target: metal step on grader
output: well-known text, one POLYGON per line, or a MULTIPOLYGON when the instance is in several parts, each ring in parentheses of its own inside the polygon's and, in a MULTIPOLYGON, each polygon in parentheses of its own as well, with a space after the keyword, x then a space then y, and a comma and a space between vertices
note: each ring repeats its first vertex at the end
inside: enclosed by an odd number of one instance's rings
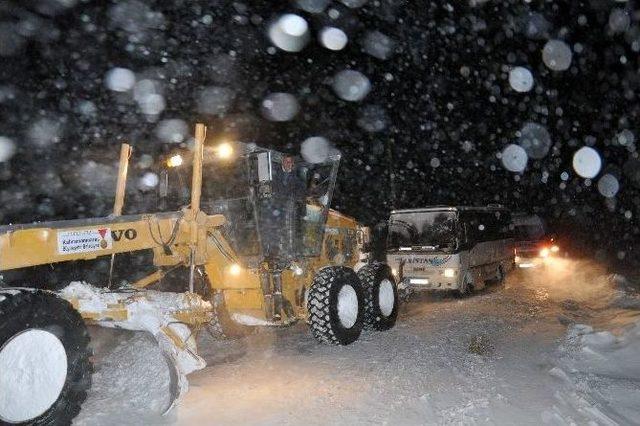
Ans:
POLYGON ((386 330, 394 326, 398 311, 397 287, 390 270, 385 264, 369 263, 354 271, 364 244, 365 230, 355 220, 330 209, 340 156, 329 156, 323 163, 308 163, 282 153, 243 143, 206 144, 206 126, 197 124, 193 149, 167 157, 161 172, 158 194, 162 212, 122 216, 130 147, 122 145, 113 214, 107 217, 17 225, 0 226, 0 272, 70 261, 87 261, 110 256, 111 271, 100 283, 73 282, 59 291, 38 290, 33 283, 20 283, 21 287, 0 287, 0 423, 52 425, 69 424, 78 413, 91 385, 91 352, 86 324, 151 332, 171 365, 172 388, 171 408, 188 387, 186 375, 206 365, 197 352, 195 335, 203 328, 220 337, 241 335, 261 327, 289 325, 301 320, 307 322, 314 337, 325 344, 346 345, 358 340, 362 329, 386 330), (155 273, 117 288, 111 285, 111 273, 118 254, 152 251, 155 273), (184 280, 167 286, 166 275, 177 268, 184 268, 184 280), (185 186, 191 169, 191 189, 185 186))

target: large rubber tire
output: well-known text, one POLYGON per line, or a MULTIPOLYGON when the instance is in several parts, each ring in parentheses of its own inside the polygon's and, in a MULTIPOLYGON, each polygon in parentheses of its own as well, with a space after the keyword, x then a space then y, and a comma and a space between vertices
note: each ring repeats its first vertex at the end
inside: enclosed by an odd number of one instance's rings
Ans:
POLYGON ((505 284, 506 278, 506 274, 504 269, 502 265, 497 266, 495 282, 499 287, 503 287, 505 284))
POLYGON ((397 319, 399 307, 399 298, 397 286, 391 270, 388 265, 378 262, 366 265, 359 270, 357 274, 362 284, 365 297, 365 305, 364 328, 382 331, 391 329, 395 324, 397 319))
POLYGON ((364 295, 359 278, 352 269, 342 266, 334 266, 321 269, 314 278, 308 295, 307 306, 311 331, 315 338, 321 342, 336 345, 347 345, 356 341, 360 336, 364 323, 364 295))
POLYGON ((248 326, 238 323, 232 319, 226 306, 223 293, 217 292, 209 299, 213 307, 213 315, 212 319, 207 326, 209 333, 216 338, 242 338, 255 332, 255 327, 248 326))
MULTIPOLYGON (((83 320, 79 313, 66 301, 50 293, 39 291, 0 289, 0 357, 2 357, 2 351, 6 349, 5 355, 10 353, 10 349, 20 336, 28 335, 29 333, 43 335, 62 345, 66 354, 66 377, 57 398, 49 408, 32 418, 19 419, 14 412, 9 414, 12 418, 3 418, 0 412, 0 424, 59 425, 68 425, 79 413, 91 384, 92 365, 90 361, 91 351, 89 347, 90 338, 83 320)), ((21 402, 16 395, 13 401, 4 402, 14 407, 21 402)), ((0 394, 11 395, 11 389, 0 389, 0 394)), ((30 403, 35 400, 36 395, 28 395, 30 403)))
POLYGON ((475 280, 472 273, 470 271, 465 274, 463 280, 462 285, 455 293, 457 297, 461 298, 467 296, 475 291, 475 280))

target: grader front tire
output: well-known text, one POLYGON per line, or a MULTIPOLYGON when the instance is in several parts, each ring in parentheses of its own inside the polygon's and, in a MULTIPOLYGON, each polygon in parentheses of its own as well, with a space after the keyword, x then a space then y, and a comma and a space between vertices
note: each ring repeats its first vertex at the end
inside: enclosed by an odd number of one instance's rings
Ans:
POLYGON ((91 385, 92 366, 90 362, 89 336, 84 322, 79 313, 66 301, 50 293, 25 290, 0 290, 0 424, 59 425, 69 425, 78 414, 91 385))
POLYGON ((322 268, 315 276, 308 295, 307 305, 309 316, 309 322, 312 333, 316 339, 324 343, 336 345, 347 345, 356 341, 359 337, 363 328, 364 314, 364 296, 359 279, 352 269, 340 266, 322 268))
POLYGON ((370 329, 380 331, 390 330, 395 324, 397 319, 399 307, 399 298, 397 286, 391 270, 388 265, 381 263, 372 263, 361 268, 358 272, 358 276, 362 284, 365 297, 365 312, 364 325, 365 329, 370 329))

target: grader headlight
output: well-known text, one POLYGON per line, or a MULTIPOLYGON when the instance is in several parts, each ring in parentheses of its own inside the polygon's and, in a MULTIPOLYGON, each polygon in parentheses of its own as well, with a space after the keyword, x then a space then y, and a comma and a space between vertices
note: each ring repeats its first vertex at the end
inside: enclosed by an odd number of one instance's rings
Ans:
POLYGON ((223 142, 216 147, 216 155, 221 159, 230 159, 234 152, 233 148, 230 143, 226 142, 223 142))
POLYGON ((238 264, 236 264, 234 263, 227 268, 227 271, 229 275, 236 276, 240 275, 242 271, 242 267, 238 264))
POLYGON ((183 163, 183 159, 181 155, 177 154, 172 156, 168 159, 166 163, 169 168, 173 168, 181 166, 183 163))

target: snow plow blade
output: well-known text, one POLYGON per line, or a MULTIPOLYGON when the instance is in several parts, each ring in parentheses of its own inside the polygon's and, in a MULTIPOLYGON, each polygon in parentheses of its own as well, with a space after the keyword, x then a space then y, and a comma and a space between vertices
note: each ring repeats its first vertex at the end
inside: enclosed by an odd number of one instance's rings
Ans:
POLYGON ((172 293, 133 289, 122 289, 114 291, 92 286, 83 282, 73 282, 58 293, 60 297, 70 302, 85 319, 99 326, 137 331, 147 331, 154 336, 168 364, 170 377, 170 400, 163 414, 168 413, 188 390, 187 374, 205 367, 206 363, 197 353, 195 338, 191 329, 210 321, 212 313, 211 304, 195 293, 172 293))

